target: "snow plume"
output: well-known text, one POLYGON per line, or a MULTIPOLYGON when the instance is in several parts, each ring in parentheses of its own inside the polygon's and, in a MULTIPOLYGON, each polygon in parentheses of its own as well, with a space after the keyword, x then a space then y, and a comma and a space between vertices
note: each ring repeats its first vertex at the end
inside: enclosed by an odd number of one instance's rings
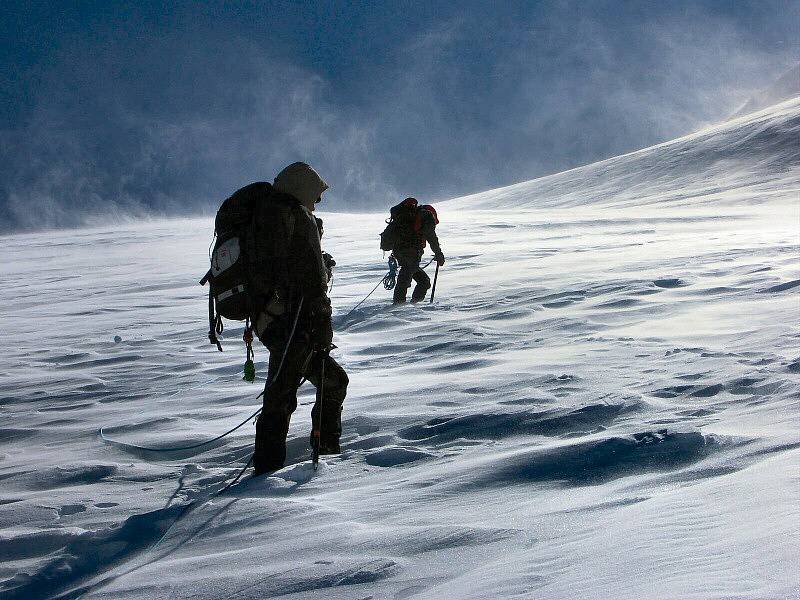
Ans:
POLYGON ((748 114, 781 102, 800 96, 800 63, 797 63, 769 86, 763 90, 759 90, 732 116, 736 117, 748 114))
POLYGON ((721 120, 795 61, 800 48, 789 24, 800 21, 798 4, 740 4, 728 11, 708 5, 669 3, 666 7, 566 2, 504 6, 484 5, 366 11, 362 6, 342 6, 333 14, 305 14, 306 8, 271 6, 245 24, 241 15, 197 8, 186 14, 148 13, 137 28, 127 16, 116 23, 106 14, 91 28, 62 35, 50 56, 17 75, 26 90, 15 93, 12 78, 2 78, 14 108, 0 107, 0 231, 79 225, 102 219, 207 212, 238 187, 254 180, 268 180, 286 164, 300 159, 312 163, 331 185, 327 206, 333 209, 360 210, 381 207, 408 194, 434 201, 545 175, 659 143, 721 120), (299 10, 293 30, 280 16, 299 10))
POLYGON ((72 65, 69 78, 54 72, 44 86, 48 90, 20 129, 0 132, 3 164, 0 168, 2 229, 32 229, 89 224, 101 220, 170 215, 208 210, 240 186, 255 180, 270 180, 283 166, 298 159, 312 162, 332 185, 331 200, 343 204, 352 198, 384 201, 395 193, 386 186, 372 151, 373 130, 345 118, 325 100, 329 84, 317 75, 265 55, 263 51, 243 40, 208 45, 204 50, 181 48, 180 40, 160 40, 132 65, 125 58, 128 48, 114 47, 91 68, 83 64, 72 65))

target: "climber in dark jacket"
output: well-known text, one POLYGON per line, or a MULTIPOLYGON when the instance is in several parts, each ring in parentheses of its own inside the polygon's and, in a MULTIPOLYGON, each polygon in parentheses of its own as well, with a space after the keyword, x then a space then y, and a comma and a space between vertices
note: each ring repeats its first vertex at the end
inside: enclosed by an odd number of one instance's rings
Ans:
POLYGON ((435 229, 439 221, 435 209, 429 205, 418 206, 416 198, 406 198, 403 202, 391 209, 392 220, 396 223, 396 232, 394 242, 393 253, 400 267, 394 292, 393 302, 396 304, 405 303, 407 291, 413 279, 416 283, 410 302, 421 302, 431 286, 430 277, 419 267, 426 244, 430 244, 437 265, 444 265, 445 258, 441 250, 435 229))
POLYGON ((320 248, 321 221, 315 219, 312 213, 328 186, 310 166, 304 163, 293 163, 278 174, 264 203, 271 199, 281 202, 282 209, 263 222, 256 218, 255 228, 278 228, 283 234, 274 238, 282 241, 282 250, 285 260, 275 261, 268 267, 276 271, 276 280, 284 282, 281 288, 254 318, 255 332, 270 352, 268 377, 263 400, 263 409, 256 423, 254 462, 256 475, 276 470, 285 465, 286 443, 291 415, 297 407, 297 389, 306 377, 318 389, 323 384, 319 376, 324 372, 322 408, 316 403, 312 410, 312 423, 320 424, 312 434, 312 445, 315 435, 319 436, 320 455, 340 453, 341 411, 347 390, 348 378, 344 370, 329 354, 332 344, 331 304, 327 296, 327 288, 332 260, 327 260, 320 248))

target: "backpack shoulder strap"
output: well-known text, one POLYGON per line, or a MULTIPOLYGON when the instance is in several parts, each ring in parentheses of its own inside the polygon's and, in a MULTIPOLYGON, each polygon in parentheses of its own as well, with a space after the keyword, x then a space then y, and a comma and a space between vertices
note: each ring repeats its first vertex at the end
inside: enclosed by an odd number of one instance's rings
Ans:
POLYGON ((416 212, 413 218, 413 228, 415 232, 419 233, 421 230, 423 225, 422 220, 423 222, 423 216, 420 211, 416 211, 416 212))

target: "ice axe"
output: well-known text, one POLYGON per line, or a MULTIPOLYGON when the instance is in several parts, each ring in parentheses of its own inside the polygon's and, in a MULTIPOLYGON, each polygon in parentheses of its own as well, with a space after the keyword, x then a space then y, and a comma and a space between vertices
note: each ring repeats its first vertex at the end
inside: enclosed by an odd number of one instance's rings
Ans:
POLYGON ((317 408, 317 418, 313 419, 313 408, 312 411, 312 464, 315 472, 318 468, 321 446, 321 430, 322 414, 324 395, 325 369, 325 365, 331 349, 336 347, 331 343, 330 346, 320 353, 320 378, 316 396, 315 408, 317 408))
POLYGON ((437 262, 434 279, 432 287, 430 302, 431 303, 433 303, 439 271, 439 267, 440 267, 439 263, 437 262))

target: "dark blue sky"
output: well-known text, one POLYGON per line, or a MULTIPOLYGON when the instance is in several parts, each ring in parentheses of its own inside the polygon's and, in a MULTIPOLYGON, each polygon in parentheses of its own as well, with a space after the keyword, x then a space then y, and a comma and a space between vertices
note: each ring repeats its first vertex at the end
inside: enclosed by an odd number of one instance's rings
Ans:
POLYGON ((763 1, 691 2, 459 2, 311 2, 169 3, 127 2, 5 3, 0 22, 0 216, 3 230, 79 223, 111 214, 182 213, 208 209, 241 185, 253 180, 269 180, 283 165, 298 159, 310 161, 332 185, 328 203, 339 210, 381 207, 409 194, 432 200, 529 179, 663 141, 728 116, 754 91, 777 77, 800 56, 800 3, 763 1))

